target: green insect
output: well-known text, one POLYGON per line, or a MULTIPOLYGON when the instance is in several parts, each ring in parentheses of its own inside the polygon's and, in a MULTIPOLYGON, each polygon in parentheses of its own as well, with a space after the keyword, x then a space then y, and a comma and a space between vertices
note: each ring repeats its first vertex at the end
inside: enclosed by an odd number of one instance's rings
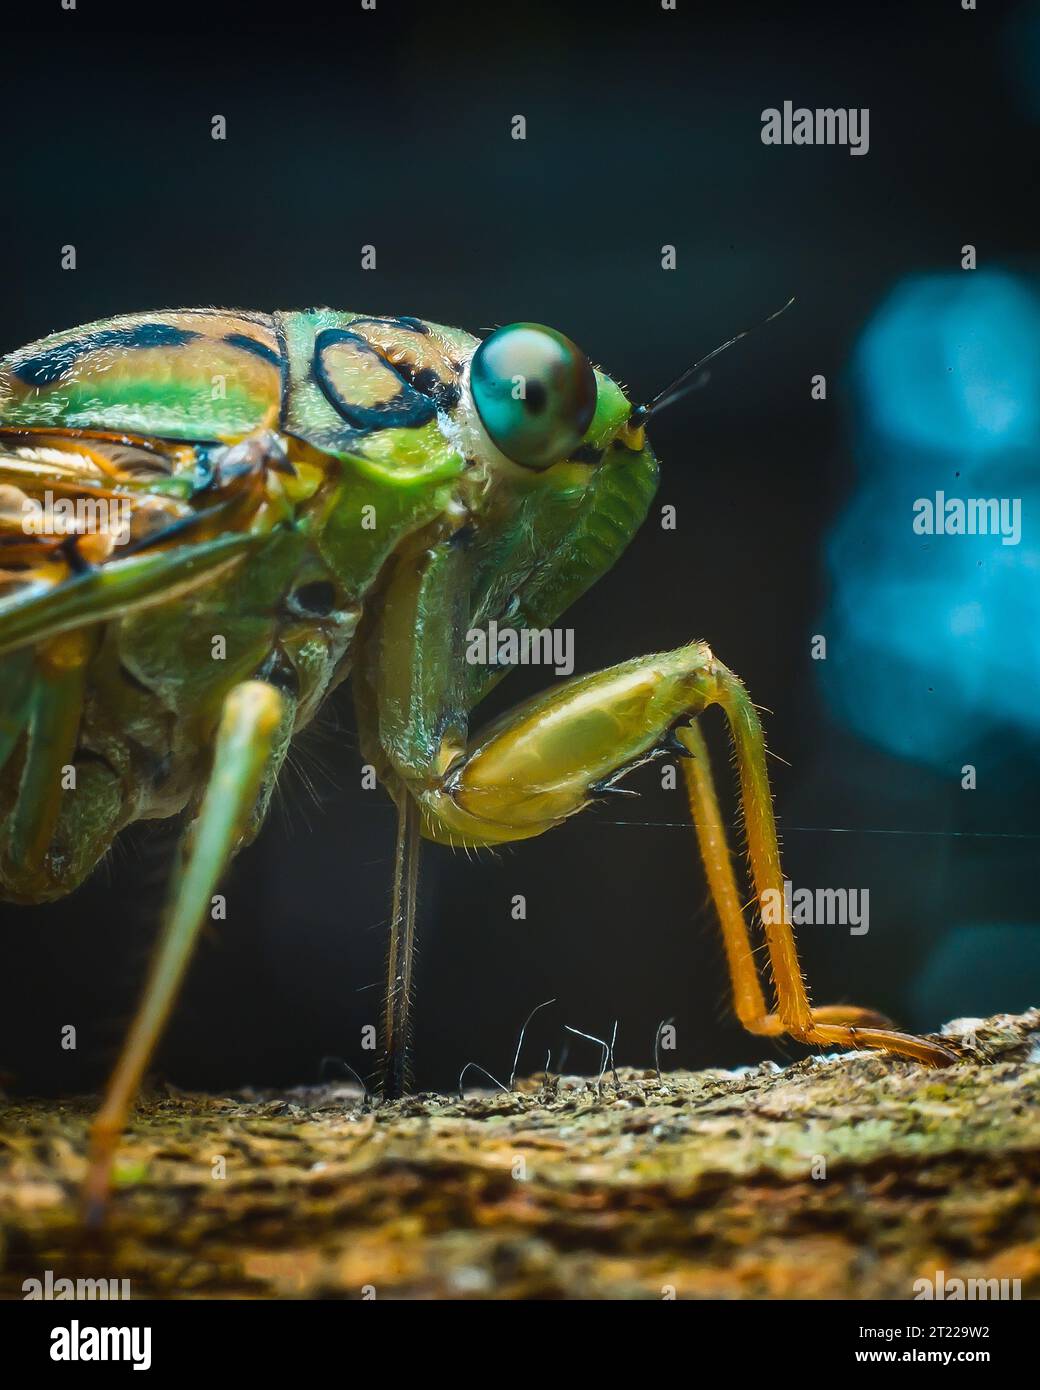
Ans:
POLYGON ((349 673, 364 754, 399 809, 385 1024, 384 1096, 404 1089, 419 839, 482 847, 539 835, 582 810, 623 773, 667 746, 681 753, 694 825, 723 931, 737 1015, 749 1030, 823 1045, 872 1046, 941 1066, 954 1058, 941 1047, 891 1030, 879 1016, 851 1007, 811 1009, 789 923, 761 913, 777 1002, 770 1012, 758 976, 697 717, 714 704, 727 716, 736 749, 754 889, 781 902, 783 886, 759 717, 739 681, 701 641, 558 683, 475 735, 469 717, 503 670, 467 662, 466 633, 494 621, 519 629, 546 629, 616 561, 647 514, 659 470, 644 433, 648 418, 689 384, 694 368, 649 406, 636 406, 562 334, 535 324, 508 325, 484 339, 415 318, 379 318, 326 310, 268 314, 197 309, 120 317, 53 335, 0 360, 0 891, 13 902, 36 904, 75 890, 130 822, 186 814, 186 846, 141 1004, 93 1129, 88 1199, 104 1203, 115 1147, 228 860, 257 834, 290 742, 349 673))

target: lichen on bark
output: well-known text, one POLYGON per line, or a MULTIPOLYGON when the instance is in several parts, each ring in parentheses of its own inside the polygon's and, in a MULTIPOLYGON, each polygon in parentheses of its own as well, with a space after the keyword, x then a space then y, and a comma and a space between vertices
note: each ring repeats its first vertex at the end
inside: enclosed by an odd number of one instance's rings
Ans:
POLYGON ((92 1102, 10 1101, 0 1123, 0 1296, 21 1298, 23 1281, 51 1269, 56 1277, 128 1278, 133 1296, 555 1298, 913 1298, 915 1280, 937 1276, 1019 1280, 1023 1298, 1040 1294, 1040 1011, 948 1026, 942 1037, 963 1056, 955 1067, 936 1072, 878 1054, 850 1054, 736 1071, 664 1072, 619 1069, 618 1078, 533 1077, 509 1092, 425 1095, 382 1106, 341 1085, 220 1097, 165 1091, 144 1096, 120 1152, 117 1187, 105 1233, 85 1239, 75 1205, 92 1102))

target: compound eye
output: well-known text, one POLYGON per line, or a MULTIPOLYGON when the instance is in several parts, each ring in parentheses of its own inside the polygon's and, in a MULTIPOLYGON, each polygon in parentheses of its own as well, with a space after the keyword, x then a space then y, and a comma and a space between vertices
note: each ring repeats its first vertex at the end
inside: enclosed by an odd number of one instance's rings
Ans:
POLYGON ((470 377, 472 396, 480 419, 496 447, 514 462, 540 470, 568 457, 581 442, 593 418, 596 405, 596 379, 587 358, 571 340, 551 328, 532 323, 518 323, 499 328, 481 343, 472 359, 470 377))

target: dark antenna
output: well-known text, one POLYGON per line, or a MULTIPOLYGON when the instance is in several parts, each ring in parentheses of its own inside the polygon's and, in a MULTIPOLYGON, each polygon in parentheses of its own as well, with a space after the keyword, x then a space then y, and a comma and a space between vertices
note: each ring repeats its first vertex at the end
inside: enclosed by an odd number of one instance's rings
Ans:
POLYGON ((793 296, 782 307, 757 324, 736 334, 700 359, 661 392, 648 404, 637 408, 630 420, 630 424, 639 425, 655 413, 674 403, 702 383, 700 373, 705 365, 757 329, 765 326, 786 311, 794 302, 793 296))

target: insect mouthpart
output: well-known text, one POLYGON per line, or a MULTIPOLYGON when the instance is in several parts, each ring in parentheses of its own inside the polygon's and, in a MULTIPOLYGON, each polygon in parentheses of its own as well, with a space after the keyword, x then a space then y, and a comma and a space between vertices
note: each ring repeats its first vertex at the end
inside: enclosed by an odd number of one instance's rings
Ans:
POLYGON ((645 423, 648 413, 646 406, 634 407, 628 419, 618 432, 617 441, 625 447, 634 452, 641 452, 645 447, 645 423))

